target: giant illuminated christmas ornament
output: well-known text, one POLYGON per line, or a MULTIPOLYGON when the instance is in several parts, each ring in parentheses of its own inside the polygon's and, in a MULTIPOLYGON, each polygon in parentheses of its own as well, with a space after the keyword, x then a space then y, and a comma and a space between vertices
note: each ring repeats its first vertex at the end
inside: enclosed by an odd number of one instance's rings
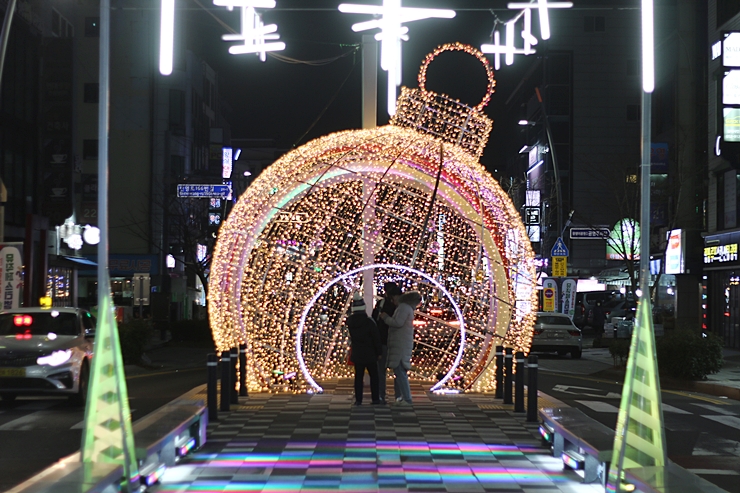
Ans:
POLYGON ((405 290, 418 289, 424 298, 417 312, 411 377, 429 382, 429 389, 442 391, 489 390, 493 388, 495 346, 502 345, 529 352, 536 298, 534 256, 523 224, 509 197, 477 160, 486 144, 493 123, 482 113, 496 84, 486 57, 475 48, 457 43, 439 47, 425 58, 419 74, 419 89, 403 88, 392 124, 374 129, 345 131, 319 138, 287 154, 265 170, 238 200, 227 220, 221 227, 212 262, 208 305, 212 331, 219 351, 246 343, 248 356, 247 379, 249 390, 321 391, 326 384, 353 372, 344 359, 350 342, 345 322, 354 291, 378 293, 386 281, 395 281, 405 290), (426 70, 432 60, 443 51, 461 51, 479 58, 490 81, 483 101, 474 108, 426 88, 426 70))

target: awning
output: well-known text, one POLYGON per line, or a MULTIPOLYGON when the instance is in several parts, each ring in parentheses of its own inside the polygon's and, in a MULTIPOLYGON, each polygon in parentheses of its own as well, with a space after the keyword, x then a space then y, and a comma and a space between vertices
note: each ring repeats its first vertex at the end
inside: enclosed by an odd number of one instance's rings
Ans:
POLYGON ((62 259, 70 261, 80 265, 97 267, 97 263, 89 259, 82 257, 63 256, 59 256, 60 259, 62 259))

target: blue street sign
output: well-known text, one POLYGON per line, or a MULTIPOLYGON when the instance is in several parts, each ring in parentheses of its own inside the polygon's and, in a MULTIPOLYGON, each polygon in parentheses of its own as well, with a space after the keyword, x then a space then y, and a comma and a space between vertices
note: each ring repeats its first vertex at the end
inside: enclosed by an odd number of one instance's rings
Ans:
POLYGON ((569 255, 569 251, 563 241, 561 237, 558 237, 552 248, 551 253, 551 257, 566 257, 569 255))
POLYGON ((226 184, 177 184, 177 196, 180 197, 203 198, 227 198, 231 192, 231 187, 226 184))

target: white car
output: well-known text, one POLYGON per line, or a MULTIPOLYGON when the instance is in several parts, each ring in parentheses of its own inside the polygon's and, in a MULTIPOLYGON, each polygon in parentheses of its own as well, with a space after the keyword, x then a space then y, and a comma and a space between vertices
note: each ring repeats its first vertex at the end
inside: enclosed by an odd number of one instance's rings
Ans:
POLYGON ((533 340, 531 348, 531 352, 557 352, 560 356, 564 356, 569 353, 573 359, 577 359, 581 357, 582 353, 582 335, 581 330, 576 327, 568 315, 551 312, 538 312, 535 320, 533 340))
POLYGON ((19 395, 67 395, 73 403, 80 405, 86 402, 96 320, 88 311, 76 308, 51 307, 47 308, 22 308, 0 312, 0 396, 2 400, 12 401, 19 395))

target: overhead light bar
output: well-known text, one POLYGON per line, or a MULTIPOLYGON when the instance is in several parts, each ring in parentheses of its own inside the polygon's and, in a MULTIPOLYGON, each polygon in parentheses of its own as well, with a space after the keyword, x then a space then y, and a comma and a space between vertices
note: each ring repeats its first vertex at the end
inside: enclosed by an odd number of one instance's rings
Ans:
POLYGON ((381 42, 381 68, 388 73, 388 91, 387 110, 389 115, 394 115, 396 109, 397 87, 401 85, 402 55, 401 42, 408 40, 408 27, 402 25, 405 23, 432 18, 454 18, 456 14, 454 10, 421 8, 405 8, 401 6, 401 0, 383 0, 382 6, 355 4, 339 4, 338 9, 341 13, 374 15, 381 17, 372 20, 353 24, 351 29, 355 32, 359 32, 372 29, 380 29, 380 32, 375 35, 375 39, 381 42))
POLYGON ((175 0, 161 0, 160 38, 160 60, 159 69, 161 74, 166 76, 171 75, 173 69, 174 45, 174 22, 175 0))

